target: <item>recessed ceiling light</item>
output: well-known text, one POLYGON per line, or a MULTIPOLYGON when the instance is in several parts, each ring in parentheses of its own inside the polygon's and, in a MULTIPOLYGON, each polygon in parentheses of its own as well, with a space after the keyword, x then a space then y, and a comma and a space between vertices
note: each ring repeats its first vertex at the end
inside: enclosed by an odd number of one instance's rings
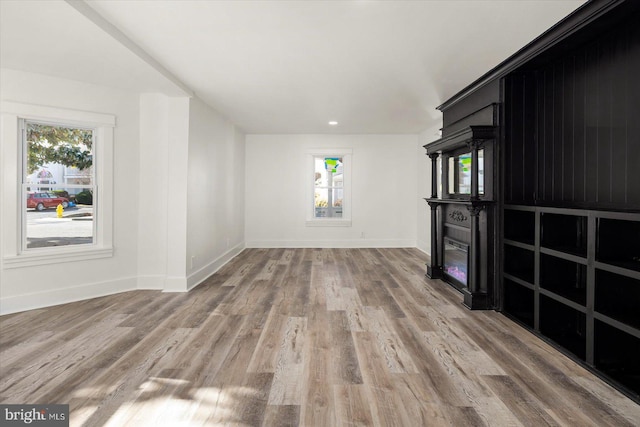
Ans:
POLYGON ((336 121, 329 121, 328 124, 332 126, 334 126, 338 125, 338 122, 336 121))

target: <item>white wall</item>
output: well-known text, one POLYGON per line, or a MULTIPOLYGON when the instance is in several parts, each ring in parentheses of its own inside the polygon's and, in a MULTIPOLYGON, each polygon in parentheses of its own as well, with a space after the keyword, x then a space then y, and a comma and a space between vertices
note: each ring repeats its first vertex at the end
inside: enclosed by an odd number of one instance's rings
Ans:
POLYGON ((138 288, 180 292, 187 291, 215 272, 244 248, 244 136, 235 126, 198 98, 170 97, 160 94, 142 94, 140 104, 141 111, 140 198, 138 272, 138 288))
MULTIPOLYGON (((52 305, 134 289, 155 289, 185 291, 201 282, 245 247, 293 247, 418 247, 427 251, 429 239, 426 205, 421 198, 429 195, 429 167, 421 145, 433 139, 423 135, 244 135, 236 127, 197 98, 173 98, 158 94, 138 94, 53 77, 2 69, 0 91, 4 100, 115 115, 117 123, 114 132, 114 256, 109 258, 25 267, 7 268, 2 262, 5 252, 0 253, 0 314, 52 305), (306 227, 306 159, 307 149, 352 148, 352 227, 306 227)), ((18 179, 14 171, 2 170, 0 188, 17 188, 18 179)), ((8 224, 3 215, 0 219, 0 240, 4 241, 8 233, 17 233, 15 223, 8 224)), ((0 213, 14 208, 2 193, 0 197, 0 213)), ((3 139, 1 144, 16 144, 15 139, 3 139)))
POLYGON ((187 265, 186 261, 187 243, 187 208, 189 140, 189 126, 190 100, 186 98, 170 98, 168 118, 168 163, 167 167, 168 181, 166 189, 168 201, 167 206, 167 225, 166 229, 167 237, 167 251, 165 260, 167 267, 167 273, 164 290, 169 291, 187 291, 187 265))
POLYGON ((418 163, 415 158, 420 139, 418 135, 246 135, 246 246, 254 247, 415 247, 417 243, 418 183, 418 163), (353 149, 352 162, 352 227, 305 227, 306 209, 306 158, 307 149, 348 148, 353 149))
POLYGON ((244 195, 245 151, 244 136, 238 129, 199 99, 192 98, 190 104, 188 165, 187 219, 186 264, 188 276, 188 287, 192 287, 210 275, 244 248, 244 195))
MULTIPOLYGON (((430 254, 430 217, 427 203, 422 199, 430 196, 430 170, 429 161, 424 148, 419 143, 416 150, 417 174, 417 196, 418 200, 417 209, 417 233, 416 246, 423 251, 430 254)), ((423 133, 420 136, 421 143, 425 139, 423 133)))
POLYGON ((142 94, 140 98, 140 150, 138 170, 139 176, 139 195, 137 201, 139 210, 137 239, 138 243, 138 269, 137 288, 142 289, 164 289, 167 271, 166 267, 167 241, 167 222, 169 194, 167 190, 168 182, 168 166, 169 162, 168 145, 169 98, 161 94, 142 94))
POLYGON ((0 314, 48 306, 135 289, 156 289, 168 291, 185 291, 201 282, 244 248, 244 182, 245 176, 244 135, 233 125, 197 98, 171 97, 161 94, 138 94, 47 76, 2 69, 0 87, 2 100, 76 110, 111 114, 117 118, 114 131, 113 218, 113 256, 100 259, 53 263, 35 266, 8 266, 2 260, 16 250, 7 250, 7 235, 12 235, 11 241, 18 241, 18 227, 13 219, 9 222, 3 213, 15 211, 16 204, 5 197, 5 189, 10 188, 12 200, 18 186, 16 137, 3 137, 1 149, 3 169, 0 175, 0 293, 0 314), (5 158, 4 152, 15 153, 5 158))
MULTIPOLYGON (((116 126, 114 130, 114 203, 119 208, 114 211, 113 227, 114 257, 77 262, 63 262, 38 266, 8 268, 3 262, 0 268, 0 312, 3 313, 57 304, 136 288, 137 239, 131 237, 137 235, 138 208, 135 202, 138 196, 139 123, 137 94, 48 76, 3 69, 0 72, 0 91, 3 101, 10 101, 69 109, 111 114, 116 116, 116 126)), ((1 211, 14 208, 16 203, 6 199, 4 192, 6 188, 18 188, 18 176, 3 167, 0 199, 4 200, 1 211)), ((18 233, 17 224, 7 222, 4 214, 0 222, 3 240, 11 233, 18 233)), ((0 152, 5 152, 6 144, 16 144, 16 138, 2 138, 0 152)), ((0 245, 0 260, 7 255, 5 245, 0 245)), ((2 162, 13 162, 11 158, 2 162)))
POLYGON ((161 94, 141 94, 140 99, 140 159, 139 166, 140 184, 138 238, 139 243, 138 260, 138 289, 186 290, 187 276, 186 266, 187 214, 187 187, 189 136, 189 107, 190 99, 186 97, 171 97, 161 94))
POLYGON ((431 255, 431 214, 430 209, 427 203, 423 198, 429 198, 431 195, 431 161, 427 155, 423 146, 440 138, 439 125, 421 133, 419 137, 420 143, 417 150, 418 174, 418 206, 417 219, 418 223, 417 228, 417 247, 428 254, 431 255))

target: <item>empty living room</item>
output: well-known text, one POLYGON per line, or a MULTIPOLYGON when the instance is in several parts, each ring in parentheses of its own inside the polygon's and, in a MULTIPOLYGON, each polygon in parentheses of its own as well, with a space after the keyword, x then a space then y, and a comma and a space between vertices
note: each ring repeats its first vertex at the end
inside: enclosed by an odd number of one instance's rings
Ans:
POLYGON ((0 426, 636 426, 640 424, 640 182, 635 169, 640 161, 640 2, 632 0, 395 0, 192 0, 0 0, 0 426))

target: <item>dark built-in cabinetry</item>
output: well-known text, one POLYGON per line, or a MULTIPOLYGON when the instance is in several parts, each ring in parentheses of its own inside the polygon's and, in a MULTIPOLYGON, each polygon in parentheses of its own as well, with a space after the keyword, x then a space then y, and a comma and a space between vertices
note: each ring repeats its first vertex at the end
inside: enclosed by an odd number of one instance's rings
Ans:
POLYGON ((528 327, 546 337, 578 359, 599 370, 631 390, 640 390, 640 317, 638 313, 640 300, 640 214, 632 213, 530 206, 524 205, 504 205, 504 258, 503 269, 504 311, 528 327))
MULTIPOLYGON (((463 195, 445 190, 428 198, 432 216, 432 258, 426 274, 432 278, 443 270, 451 243, 475 243, 476 277, 482 284, 483 303, 470 308, 491 308, 501 311, 640 402, 640 24, 640 1, 591 1, 438 108, 443 112, 443 137, 425 147, 439 173, 433 173, 434 189, 454 185, 448 166, 459 152, 445 145, 454 133, 480 126, 493 125, 494 139, 483 142, 493 148, 483 154, 491 166, 484 172, 483 185, 492 190, 489 194, 463 195), (451 207, 454 203, 472 205, 482 203, 479 233, 463 232, 464 223, 452 228, 451 207)), ((472 283, 462 284, 443 272, 441 278, 463 291, 465 303, 472 283)), ((469 137, 465 143, 472 147, 474 138, 469 137)))

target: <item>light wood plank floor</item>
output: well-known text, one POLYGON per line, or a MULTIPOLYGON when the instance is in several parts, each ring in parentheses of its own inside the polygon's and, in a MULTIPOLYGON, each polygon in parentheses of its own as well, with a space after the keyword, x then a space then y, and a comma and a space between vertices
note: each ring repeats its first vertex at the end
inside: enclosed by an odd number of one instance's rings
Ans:
POLYGON ((496 312, 469 311, 460 304, 461 296, 445 284, 424 278, 425 255, 414 249, 251 249, 244 252, 191 292, 183 294, 137 291, 0 317, 0 403, 69 403, 72 425, 103 426, 169 426, 224 425, 247 426, 366 426, 540 426, 640 426, 640 407, 539 339, 496 312))

